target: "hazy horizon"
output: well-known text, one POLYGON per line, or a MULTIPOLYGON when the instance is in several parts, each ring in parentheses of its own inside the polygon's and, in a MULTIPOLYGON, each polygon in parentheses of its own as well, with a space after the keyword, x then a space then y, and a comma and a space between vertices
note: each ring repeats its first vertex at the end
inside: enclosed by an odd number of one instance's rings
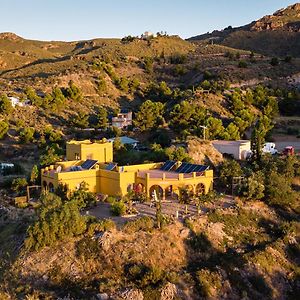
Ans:
POLYGON ((25 2, 18 0, 10 0, 9 3, 2 3, 2 17, 0 21, 0 32, 12 32, 26 39, 50 41, 71 41, 86 40, 98 38, 121 38, 127 35, 137 36, 146 31, 151 31, 155 33, 159 31, 165 31, 171 35, 179 35, 182 39, 224 28, 230 25, 234 27, 245 25, 267 14, 271 14, 277 10, 297 2, 291 1, 267 0, 262 2, 258 0, 248 1, 233 0, 229 1, 222 0, 218 1, 214 0, 209 2, 200 0, 192 0, 184 2, 179 0, 154 0, 141 4, 136 0, 123 1, 119 0, 109 3, 105 1, 88 0, 84 1, 80 0, 74 1, 69 0, 61 1, 55 0, 49 1, 29 0, 25 2))

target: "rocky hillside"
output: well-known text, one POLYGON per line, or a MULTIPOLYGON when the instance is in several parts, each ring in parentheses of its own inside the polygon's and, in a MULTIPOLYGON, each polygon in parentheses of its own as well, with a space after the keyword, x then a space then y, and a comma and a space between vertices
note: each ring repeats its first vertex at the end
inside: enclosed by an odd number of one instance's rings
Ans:
POLYGON ((92 238, 87 235, 65 240, 52 247, 47 247, 37 252, 18 252, 24 235, 24 220, 14 221, 7 220, 5 228, 0 228, 0 238, 4 246, 0 255, 4 262, 10 259, 12 264, 0 264, 3 280, 0 286, 0 299, 109 299, 134 299, 147 300, 160 299, 164 300, 173 299, 297 299, 297 283, 299 272, 297 265, 299 261, 299 230, 297 222, 286 222, 286 219, 293 220, 294 214, 281 215, 282 211, 271 208, 258 200, 246 203, 240 203, 235 207, 214 210, 212 205, 207 207, 209 212, 194 219, 187 219, 184 224, 177 222, 168 225, 161 230, 155 228, 153 220, 146 217, 129 222, 119 229, 112 228, 92 238))
POLYGON ((231 47, 253 51, 263 54, 270 55, 276 55, 281 56, 290 55, 298 57, 300 52, 300 2, 283 9, 280 9, 272 15, 266 16, 258 20, 244 26, 233 28, 230 26, 220 31, 214 31, 209 34, 205 34, 193 37, 188 40, 192 41, 214 40, 217 43, 231 47))
POLYGON ((255 22, 253 26, 251 26, 251 31, 255 31, 272 30, 270 31, 279 30, 291 32, 300 32, 300 3, 295 4, 290 6, 285 9, 281 9, 277 11, 272 15, 266 16, 255 22))

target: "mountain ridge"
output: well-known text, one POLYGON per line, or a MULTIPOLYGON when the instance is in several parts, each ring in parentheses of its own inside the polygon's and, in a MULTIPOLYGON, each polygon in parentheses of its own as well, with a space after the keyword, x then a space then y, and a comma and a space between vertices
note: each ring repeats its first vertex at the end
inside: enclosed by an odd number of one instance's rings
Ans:
POLYGON ((296 3, 285 8, 278 10, 273 15, 267 15, 257 20, 243 26, 236 27, 234 28, 230 26, 222 30, 216 30, 212 32, 199 35, 188 38, 187 40, 191 42, 213 41, 215 43, 234 48, 257 52, 265 55, 280 56, 293 55, 291 56, 300 57, 300 3, 296 3))

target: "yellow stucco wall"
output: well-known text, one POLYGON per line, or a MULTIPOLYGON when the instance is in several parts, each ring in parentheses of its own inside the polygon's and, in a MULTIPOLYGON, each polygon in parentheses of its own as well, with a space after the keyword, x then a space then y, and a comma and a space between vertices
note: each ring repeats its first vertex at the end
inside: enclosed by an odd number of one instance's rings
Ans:
POLYGON ((150 178, 152 177, 141 178, 137 177, 136 182, 137 184, 141 184, 145 187, 145 191, 150 198, 150 188, 156 185, 160 186, 165 191, 168 187, 172 186, 174 190, 178 191, 179 188, 190 187, 195 194, 198 184, 203 184, 205 188, 205 194, 206 194, 213 189, 213 170, 209 170, 204 172, 204 176, 194 176, 189 178, 185 178, 183 174, 178 174, 178 179, 172 179, 168 178, 164 179, 160 178, 150 178))
POLYGON ((101 175, 100 182, 100 190, 99 192, 104 194, 111 195, 123 195, 121 194, 120 183, 120 173, 112 171, 102 170, 100 170, 100 177, 101 175))
POLYGON ((67 185, 70 190, 74 190, 79 187, 79 185, 83 182, 85 182, 88 186, 90 192, 96 193, 100 191, 100 182, 99 177, 100 179, 100 174, 99 170, 83 170, 85 171, 66 172, 62 173, 58 173, 58 183, 67 184, 67 185))
POLYGON ((205 172, 204 176, 198 176, 186 178, 181 174, 178 175, 178 179, 172 179, 168 178, 164 179, 160 178, 141 178, 137 177, 137 173, 134 171, 119 172, 104 170, 102 169, 98 170, 89 170, 70 172, 55 173, 51 176, 47 175, 47 173, 42 173, 42 185, 45 181, 49 187, 50 182, 52 183, 56 189, 59 184, 66 184, 70 190, 76 189, 83 182, 87 183, 89 191, 96 193, 100 193, 115 196, 123 196, 127 194, 129 190, 133 188, 134 184, 138 184, 141 183, 144 187, 148 197, 150 196, 150 190, 152 186, 156 185, 160 186, 164 190, 170 186, 172 186, 174 191, 187 186, 191 186, 195 193, 198 184, 202 183, 205 188, 205 193, 208 193, 213 187, 213 171, 209 170, 205 172))
POLYGON ((97 160, 102 163, 111 162, 113 161, 113 144, 109 142, 91 142, 89 140, 85 141, 71 141, 67 143, 66 148, 66 157, 68 161, 80 159, 78 160, 85 160, 90 159, 97 160))
POLYGON ((179 173, 177 178, 149 178, 148 176, 141 178, 137 175, 139 171, 156 169, 160 167, 163 163, 152 163, 117 167, 115 171, 110 171, 103 169, 104 163, 113 161, 113 149, 111 143, 92 143, 89 141, 78 142, 72 141, 67 144, 67 157, 68 161, 64 162, 59 162, 55 165, 42 169, 41 176, 42 186, 48 187, 51 183, 56 189, 59 184, 66 184, 70 190, 76 189, 84 181, 87 185, 89 190, 94 193, 100 193, 109 195, 122 196, 126 195, 133 186, 140 183, 144 186, 146 192, 149 198, 150 189, 154 185, 159 185, 163 190, 172 185, 174 191, 182 187, 189 186, 195 191, 198 184, 202 183, 205 188, 205 193, 212 189, 213 185, 213 171, 209 170, 204 172, 203 176, 196 176, 196 173, 189 177, 179 173), (92 159, 96 159, 100 162, 95 169, 78 171, 68 171, 71 166, 79 165, 85 160, 91 157, 87 157, 90 153, 94 153, 92 159), (75 160, 75 154, 79 152, 81 156, 81 160, 75 160), (56 171, 58 166, 61 166, 61 172, 56 171))

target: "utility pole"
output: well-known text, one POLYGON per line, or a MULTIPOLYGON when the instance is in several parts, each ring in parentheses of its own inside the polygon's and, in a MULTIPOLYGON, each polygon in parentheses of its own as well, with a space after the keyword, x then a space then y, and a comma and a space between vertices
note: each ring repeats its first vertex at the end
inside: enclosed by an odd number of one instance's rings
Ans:
POLYGON ((208 128, 206 126, 200 125, 200 126, 203 130, 203 139, 205 140, 206 139, 205 130, 208 128))

